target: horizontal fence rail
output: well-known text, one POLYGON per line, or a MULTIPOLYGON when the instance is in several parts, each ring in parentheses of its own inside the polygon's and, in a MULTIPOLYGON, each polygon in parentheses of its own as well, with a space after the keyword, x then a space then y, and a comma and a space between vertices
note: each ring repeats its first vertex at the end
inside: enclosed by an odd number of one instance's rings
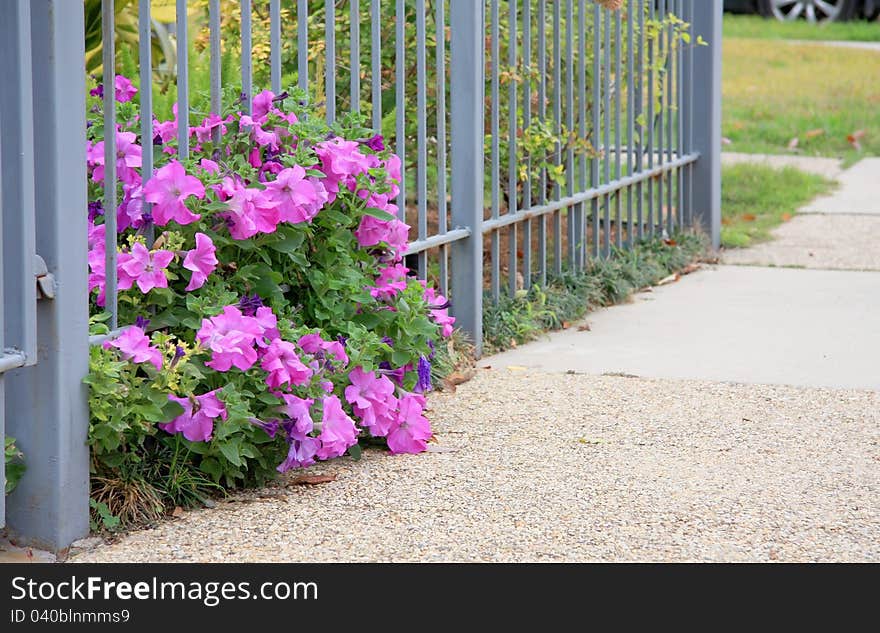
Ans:
MULTIPOLYGON (((667 236, 693 226, 702 216, 695 209, 694 165, 707 162, 694 138, 695 108, 694 58, 698 42, 691 26, 696 13, 707 14, 711 26, 716 3, 689 0, 432 0, 210 0, 200 3, 176 0, 176 20, 166 31, 175 34, 176 50, 172 84, 179 114, 178 152, 186 158, 194 119, 191 58, 192 19, 200 19, 206 33, 211 112, 218 112, 230 85, 241 94, 242 109, 249 111, 254 94, 267 87, 278 93, 293 85, 308 92, 329 123, 348 111, 362 113, 402 158, 403 175, 397 202, 400 216, 411 228, 406 263, 414 275, 431 280, 452 297, 453 313, 479 345, 483 294, 492 302, 548 281, 564 271, 584 271, 593 259, 605 257, 640 240, 667 236), (238 25, 239 39, 227 42, 221 35, 230 22, 238 25), (230 57, 239 71, 224 77, 230 57)), ((138 13, 141 137, 152 137, 154 92, 150 42, 156 28, 149 0, 140 0, 138 13)), ((111 327, 116 329, 116 234, 113 214, 106 214, 106 298, 111 327)), ((113 40, 114 1, 103 0, 103 68, 119 64, 113 40)), ((117 207, 114 138, 105 138, 106 183, 104 209, 117 207)), ((152 143, 143 144, 143 175, 149 179, 154 162, 152 143)), ((113 90, 104 91, 105 125, 115 121, 113 90)))

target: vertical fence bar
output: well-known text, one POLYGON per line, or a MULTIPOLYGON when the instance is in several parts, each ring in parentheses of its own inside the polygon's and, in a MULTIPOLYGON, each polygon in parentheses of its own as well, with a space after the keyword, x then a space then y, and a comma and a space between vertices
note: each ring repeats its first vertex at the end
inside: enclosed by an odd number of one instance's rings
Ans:
MULTIPOLYGON (((554 120, 554 133, 561 137, 562 129, 562 93, 561 70, 561 15, 560 6, 561 0, 554 0, 553 5, 553 68, 554 98, 553 102, 554 120)), ((553 211, 554 253, 554 271, 559 276, 562 271, 562 244, 561 211, 553 211)), ((554 166, 559 167, 562 163, 561 145, 557 140, 554 156, 554 166)), ((557 199, 561 196, 562 190, 557 180, 554 186, 554 195, 557 199)))
POLYGON ((278 94, 281 92, 281 27, 280 0, 270 0, 270 86, 273 93, 278 94))
MULTIPOLYGON (((539 0, 537 20, 537 27, 538 91, 538 115, 542 128, 546 120, 546 73, 547 69, 546 58, 546 0, 539 0)), ((545 214, 538 218, 538 251, 539 277, 541 286, 545 286, 547 282, 547 250, 546 237, 547 219, 545 214)), ((538 204, 542 205, 546 204, 546 194, 547 180, 546 169, 542 167, 539 180, 539 187, 538 204)))
MULTIPOLYGON (((406 166, 405 111, 405 27, 406 23, 405 12, 405 0, 397 0, 395 16, 395 30, 396 34, 395 51, 395 86, 396 150, 402 165, 406 166)), ((398 213, 401 220, 406 221, 406 180, 403 176, 399 187, 398 202, 398 213)))
POLYGON ((381 17, 380 0, 371 0, 371 81, 372 101, 371 106, 372 126, 377 133, 382 133, 382 74, 381 51, 381 17))
MULTIPOLYGON (((427 140, 426 53, 426 19, 425 0, 416 0, 416 50, 417 102, 416 106, 417 140, 417 164, 416 168, 417 188, 417 223, 418 239, 422 240, 427 237, 427 140)), ((427 272, 427 250, 419 251, 417 258, 419 279, 425 279, 427 272)))
MULTIPOLYGON (((0 26, 0 74, 4 79, 4 89, 0 91, 0 153, 2 157, 0 211, 0 234, 5 234, 4 240, 0 240, 0 287, 5 287, 15 301, 6 300, 0 307, 0 321, 7 320, 0 327, 0 357, 7 345, 24 354, 26 366, 37 362, 36 288, 34 281, 34 256, 36 252, 34 130, 30 20, 30 0, 16 0, 7 4, 0 26), (3 345, 4 332, 7 339, 3 345)), ((2 441, 3 405, 0 400, 0 441, 2 441)))
MULTIPOLYGON (((513 214, 517 212, 518 205, 517 148, 517 87, 514 75, 517 67, 517 19, 518 11, 517 0, 509 0, 509 20, 508 61, 509 71, 511 75, 508 88, 508 201, 507 208, 508 214, 513 214)), ((510 296, 514 295, 517 289, 517 272, 518 264, 517 251, 518 245, 516 224, 511 224, 508 228, 508 285, 510 296)))
MULTIPOLYGON (((657 36, 657 60, 664 65, 657 71, 660 109, 657 113, 656 131, 657 137, 657 162, 661 165, 666 164, 666 149, 664 145, 666 124, 667 99, 669 95, 666 91, 666 74, 668 70, 666 66, 666 59, 668 43, 666 39, 666 29, 662 26, 666 18, 666 0, 658 0, 657 17, 660 26, 657 36)), ((666 173, 661 173, 657 180, 657 228, 662 236, 666 225, 666 215, 669 211, 664 203, 665 197, 666 173)))
POLYGON ((360 112, 360 0, 350 0, 350 20, 351 24, 350 57, 350 63, 351 67, 350 74, 350 107, 353 112, 360 112))
MULTIPOLYGON (((40 361, 34 366, 14 371, 3 378, 8 392, 16 395, 5 402, 7 433, 17 438, 20 447, 27 457, 27 471, 13 494, 7 497, 7 529, 30 543, 56 552, 89 532, 88 394, 83 379, 88 371, 87 242, 85 146, 85 114, 84 19, 82 3, 65 0, 30 1, 33 72, 33 113, 40 126, 34 126, 34 163, 40 166, 40 186, 35 189, 36 229, 36 249, 57 281, 54 300, 37 302, 37 329, 40 339, 40 361)), ((114 94, 112 66, 105 66, 105 93, 114 94)), ((8 7, 4 7, 4 21, 9 20, 8 7)), ((108 210, 107 216, 115 216, 115 208, 108 210)))
POLYGON ((189 96, 188 73, 188 35, 187 4, 186 0, 177 0, 176 5, 177 68, 178 72, 177 82, 178 128, 178 156, 180 160, 187 160, 189 153, 189 96))
MULTIPOLYGON (((638 44, 636 105, 635 110, 640 121, 638 134, 639 140, 636 157, 636 169, 639 173, 643 170, 646 127, 644 104, 644 93, 645 21, 645 13, 642 0, 630 0, 630 10, 633 6, 638 5, 638 44)), ((637 239, 641 241, 644 237, 644 190, 643 181, 639 180, 636 186, 637 239)))
MULTIPOLYGON (((611 74, 611 39, 610 35, 611 27, 611 17, 609 9, 603 9, 604 17, 604 37, 603 64, 604 86, 602 107, 603 111, 603 183, 609 183, 611 176, 610 166, 611 146, 611 130, 610 99, 611 85, 610 80, 611 74)), ((611 205, 611 193, 604 194, 603 205, 603 228, 602 235, 603 239, 602 252, 604 257, 610 257, 611 219, 610 209, 611 205)))
POLYGON ((483 52, 484 44, 483 3, 453 0, 450 5, 451 54, 450 67, 457 70, 451 74, 451 119, 454 123, 451 133, 452 184, 452 220, 454 227, 469 227, 472 231, 468 238, 454 242, 452 246, 453 274, 452 286, 453 296, 452 308, 458 324, 474 340, 475 354, 479 359, 482 352, 482 255, 483 171, 473 167, 483 165, 483 123, 484 101, 483 52))
MULTIPOLYGON (((626 114, 627 126, 627 175, 632 175, 634 168, 633 162, 635 142, 634 98, 634 53, 635 41, 633 23, 633 0, 627 0, 627 83, 627 110, 626 114)), ((628 186, 627 191, 627 237, 626 244, 629 249, 633 246, 633 186, 628 186)))
POLYGON ((304 91, 308 91, 308 45, 309 41, 308 30, 308 0, 298 0, 297 7, 297 54, 298 76, 298 87, 304 91))
MULTIPOLYGON (((144 182, 151 177, 153 170, 153 142, 152 121, 153 117, 152 100, 151 17, 150 13, 151 7, 151 0, 141 0, 139 4, 138 32, 139 48, 139 89, 142 159, 142 173, 144 182)), ((145 236, 149 247, 154 243, 154 227, 151 222, 146 229, 145 236)), ((149 212, 151 205, 147 202, 143 202, 143 213, 149 212)))
MULTIPOLYGON (((586 0, 580 0, 578 7, 578 108, 579 136, 581 141, 585 141, 587 137, 586 86, 586 7, 586 0)), ((575 233, 577 241, 576 245, 574 267, 577 271, 585 265, 585 241, 586 237, 584 223, 585 203, 578 203, 575 207, 575 233)), ((579 191, 586 191, 588 184, 588 160, 586 154, 581 150, 581 155, 579 159, 579 174, 578 187, 579 191)))
MULTIPOLYGON (((531 124, 531 100, 532 96, 531 85, 531 0, 523 0, 523 14, 522 18, 523 30, 523 92, 522 98, 523 118, 523 132, 528 131, 531 124)), ((523 286, 526 290, 531 286, 532 270, 531 252, 532 248, 532 219, 527 219, 522 224, 523 261, 522 265, 523 273, 523 286)), ((526 178, 522 181, 523 195, 523 208, 527 209, 532 206, 531 179, 531 155, 527 153, 524 157, 526 165, 526 178)))
MULTIPOLYGON (((435 12, 436 56, 437 111, 436 118, 437 140, 437 177, 438 231, 441 235, 447 232, 447 216, 448 212, 447 201, 447 164, 446 155, 447 145, 446 122, 446 89, 445 0, 441 0, 436 3, 435 12)), ((448 245, 442 245, 439 250, 439 278, 441 294, 448 296, 448 245)))
POLYGON ((242 48, 241 57, 241 73, 243 104, 243 110, 249 114, 252 110, 253 88, 252 35, 252 5, 251 0, 241 0, 241 44, 242 48))
MULTIPOLYGON (((573 0, 567 0, 566 6, 566 124, 568 135, 566 157, 566 172, 567 194, 570 196, 574 195, 575 187, 574 149, 571 143, 571 136, 575 130, 574 105, 574 76, 575 72, 574 55, 574 34, 575 26, 573 8, 573 0)), ((576 212, 573 205, 566 208, 568 246, 567 250, 568 266, 572 271, 575 267, 576 246, 575 223, 572 219, 576 212)))
MULTIPOLYGON (((684 148, 684 116, 685 112, 684 95, 684 81, 683 77, 684 67, 684 44, 680 38, 677 47, 676 76, 677 128, 676 132, 677 146, 677 156, 682 157, 684 148)), ((684 215, 684 168, 679 167, 676 171, 677 211, 678 229, 684 229, 686 225, 684 215)), ((684 20, 686 15, 685 0, 677 0, 677 14, 684 20)))
MULTIPOLYGON (((600 105, 602 78, 600 61, 601 57, 601 36, 602 12, 598 4, 594 4, 592 38, 593 42, 592 93, 591 105, 592 123, 591 139, 593 147, 593 155, 590 161, 590 183, 592 188, 599 187, 600 172, 599 153, 601 141, 600 136, 600 105)), ((591 201, 592 229, 592 257, 597 258, 600 252, 600 201, 598 197, 594 197, 591 201)))
MULTIPOLYGON (((656 40, 656 35, 650 38, 645 37, 645 42, 647 46, 648 84, 647 92, 648 108, 648 114, 645 124, 644 133, 647 137, 647 149, 648 169, 652 169, 655 162, 655 89, 655 73, 654 68, 656 40)), ((653 238, 655 234, 655 219, 654 208, 655 196, 654 178, 649 178, 647 184, 647 199, 648 203, 647 218, 648 237, 653 238)), ((652 23, 655 18, 655 2, 649 2, 648 18, 652 23)))
MULTIPOLYGON (((491 193, 491 218, 498 218, 500 213, 500 144, 499 137, 500 131, 499 120, 500 98, 500 29, 499 0, 491 0, 491 57, 492 61, 491 80, 491 117, 490 128, 492 140, 491 193)), ((496 229, 491 231, 491 240, 490 253, 491 259, 490 286, 493 301, 497 303, 500 297, 500 231, 496 229)))
POLYGON ((335 16, 335 0, 325 0, 325 80, 326 120, 328 124, 332 124, 336 117, 336 39, 335 16))
MULTIPOLYGON (((209 5, 210 71, 210 104, 211 112, 221 116, 222 110, 222 65, 220 0, 211 0, 209 5)), ((212 131, 212 141, 219 145, 221 133, 220 126, 216 126, 212 131)))
MULTIPOLYGON (((621 128, 622 66, 621 51, 622 39, 621 16, 618 9, 615 13, 615 68, 614 91, 614 109, 615 113, 614 126, 615 150, 614 154, 615 160, 615 176, 618 181, 621 176, 621 128)), ((618 189, 615 193, 615 244, 619 249, 622 245, 622 230, 621 213, 622 191, 618 189)))
POLYGON ((103 87, 104 128, 104 195, 103 199, 105 234, 105 307, 111 314, 108 324, 112 330, 118 326, 117 283, 117 213, 116 131, 115 70, 115 3, 111 0, 102 0, 103 87))
MULTIPOLYGON (((666 101, 668 110, 666 132, 667 160, 671 162, 673 158, 674 145, 673 140, 673 129, 677 116, 675 98, 674 85, 676 58, 674 35, 672 23, 667 26, 667 83, 666 90, 667 96, 666 101)), ((675 221, 673 213, 673 188, 674 176, 673 172, 667 172, 666 204, 667 208, 667 233, 672 234, 675 229, 675 221)), ((667 15, 675 13, 675 5, 678 0, 667 0, 667 15)))
MULTIPOLYGON (((692 136, 693 128, 694 73, 693 68, 693 48, 695 40, 693 36, 693 0, 685 0, 685 20, 690 26, 690 34, 692 38, 691 44, 684 48, 684 78, 683 85, 684 91, 682 99, 684 150, 685 154, 690 154, 693 150, 692 136)), ((693 225, 692 186, 693 165, 689 164, 683 169, 682 197, 683 217, 685 226, 689 228, 693 225)))
POLYGON ((694 166, 692 200, 696 217, 710 238, 713 248, 718 248, 720 241, 721 207, 721 180, 720 161, 721 139, 721 84, 722 8, 720 2, 694 2, 694 37, 701 36, 708 42, 708 46, 697 46, 694 51, 692 86, 700 86, 694 92, 692 108, 693 116, 693 147, 700 155, 694 166))

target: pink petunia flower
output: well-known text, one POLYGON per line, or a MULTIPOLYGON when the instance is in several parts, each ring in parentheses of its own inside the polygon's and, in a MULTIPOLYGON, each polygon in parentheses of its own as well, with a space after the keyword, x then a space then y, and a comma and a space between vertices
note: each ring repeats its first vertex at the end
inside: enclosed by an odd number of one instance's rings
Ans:
POLYGON ((427 442, 433 435, 429 421, 423 415, 426 401, 423 396, 408 393, 399 399, 399 409, 396 420, 397 426, 387 434, 387 443, 391 454, 408 453, 419 453, 425 451, 427 447, 427 442))
MULTIPOLYGON (((136 143, 136 134, 132 132, 120 132, 116 131, 116 167, 118 180, 128 184, 137 185, 141 184, 141 174, 137 171, 142 165, 142 147, 136 143)), ((105 144, 103 140, 87 147, 87 162, 94 167, 91 178, 95 182, 104 182, 105 173, 105 144)))
POLYGON ((219 263, 215 255, 216 249, 210 237, 200 232, 195 234, 196 248, 188 251, 184 259, 183 267, 193 272, 191 279, 185 290, 190 291, 197 289, 203 286, 208 277, 216 268, 219 263))
POLYGON ((115 75, 115 97, 116 101, 123 103, 131 101, 133 97, 138 91, 129 79, 121 75, 115 75))
POLYGON ((448 314, 449 301, 444 296, 436 292, 433 287, 427 285, 422 282, 425 286, 424 295, 424 300, 429 304, 430 308, 429 312, 435 322, 441 326, 441 334, 445 337, 451 336, 453 332, 453 327, 456 319, 448 314))
POLYGON ((318 438, 321 442, 321 446, 317 452, 318 459, 325 460, 343 455, 348 448, 357 443, 357 429, 352 419, 344 412, 339 398, 334 395, 330 395, 323 398, 322 428, 318 438))
POLYGON ((117 262, 119 275, 118 286, 120 290, 130 289, 135 282, 144 295, 154 288, 167 288, 168 284, 165 270, 174 257, 174 253, 166 250, 149 251, 143 243, 137 242, 133 245, 130 253, 119 253, 117 262))
POLYGON ((353 405, 354 413, 361 418, 362 422, 370 431, 373 436, 382 437, 386 435, 392 427, 395 421, 393 413, 397 405, 397 400, 394 395, 394 384, 385 376, 376 377, 375 372, 365 372, 362 367, 357 367, 349 373, 350 386, 346 387, 344 394, 347 401, 353 405))
POLYGON ((310 222, 328 200, 328 194, 322 183, 314 178, 307 178, 305 169, 297 164, 293 167, 281 170, 278 174, 276 180, 267 184, 266 188, 272 200, 277 203, 281 221, 293 223, 310 222))
POLYGON ((291 343, 276 337, 264 351, 261 361, 261 368, 268 373, 266 380, 267 385, 273 389, 277 389, 286 384, 291 385, 304 385, 308 383, 313 373, 311 369, 302 363, 297 353, 296 347, 291 343))
POLYGON ((379 165, 378 159, 373 155, 365 155, 360 152, 360 144, 355 141, 349 141, 336 137, 330 140, 319 143, 315 146, 315 151, 321 161, 320 169, 325 173, 324 183, 329 195, 329 203, 334 201, 341 185, 353 191, 355 186, 357 176, 368 172, 368 170, 379 165))
POLYGON ((291 394, 282 394, 285 405, 280 408, 280 412, 284 414, 294 421, 296 431, 300 433, 305 434, 312 432, 314 427, 314 423, 311 417, 310 408, 314 403, 314 400, 310 398, 301 398, 291 394))
POLYGON ((401 264, 396 264, 392 266, 387 266, 381 269, 379 277, 376 281, 375 287, 370 288, 370 293, 372 297, 385 301, 389 301, 400 292, 404 291, 407 285, 406 276, 410 269, 401 264))
POLYGON ((206 442, 211 439, 214 427, 214 420, 219 417, 225 421, 228 416, 224 403, 215 395, 221 390, 217 389, 206 393, 193 399, 187 398, 182 398, 169 394, 169 400, 176 402, 184 408, 184 412, 169 423, 164 423, 157 425, 162 429, 171 434, 182 433, 186 439, 196 442, 206 442))
POLYGON ((222 313, 209 319, 203 319, 201 327, 196 336, 197 341, 204 347, 212 351, 212 359, 204 364, 220 372, 229 371, 233 365, 244 372, 258 360, 255 345, 257 338, 263 335, 263 329, 255 318, 246 316, 235 306, 225 306, 222 313))
MULTIPOLYGON (((229 210, 227 214, 230 220, 230 234, 234 239, 241 240, 249 238, 260 232, 271 233, 275 231, 280 220, 280 213, 277 207, 278 203, 270 198, 265 191, 255 188, 249 188, 230 181, 231 195, 228 201, 229 210)), ((229 191, 224 183, 224 190, 229 191)))
POLYGON ((253 97, 252 104, 252 116, 256 119, 266 120, 264 119, 272 107, 273 100, 276 94, 269 90, 264 90, 253 97))
POLYGON ((190 212, 184 202, 187 198, 194 196, 199 199, 205 198, 205 191, 204 186, 198 178, 188 175, 183 166, 177 160, 173 160, 158 170, 153 178, 149 180, 144 188, 144 199, 153 204, 152 212, 154 223, 159 226, 165 226, 171 219, 182 225, 189 224, 200 219, 200 215, 190 212))
POLYGON ((130 326, 114 339, 106 341, 102 344, 105 349, 115 348, 119 350, 123 359, 132 361, 136 363, 149 362, 160 372, 162 368, 162 354, 160 350, 152 346, 150 339, 140 327, 130 326))

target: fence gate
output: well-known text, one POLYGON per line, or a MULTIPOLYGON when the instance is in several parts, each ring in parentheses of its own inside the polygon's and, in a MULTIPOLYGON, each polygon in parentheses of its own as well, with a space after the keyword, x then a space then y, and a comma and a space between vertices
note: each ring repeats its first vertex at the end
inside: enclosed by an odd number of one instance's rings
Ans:
MULTIPOLYGON (((0 22, 0 152, 0 283, 0 436, 11 435, 25 455, 26 473, 15 490, 0 501, 0 527, 32 544, 56 551, 88 532, 87 392, 82 381, 88 368, 86 232, 86 185, 83 152, 85 141, 85 83, 82 3, 68 0, 14 0, 3 3, 3 18, 0 22)), ((5 484, 4 469, 0 469, 0 483, 5 484)))

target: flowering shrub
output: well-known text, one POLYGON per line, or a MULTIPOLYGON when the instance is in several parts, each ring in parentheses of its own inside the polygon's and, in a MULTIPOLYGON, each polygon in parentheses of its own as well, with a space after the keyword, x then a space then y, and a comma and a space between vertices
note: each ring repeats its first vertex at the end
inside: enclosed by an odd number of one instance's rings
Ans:
POLYGON ((139 119, 131 81, 117 76, 115 86, 120 122, 116 131, 119 208, 104 210, 104 134, 98 88, 93 89, 87 151, 89 186, 89 269, 94 333, 105 332, 105 213, 117 213, 119 322, 132 324, 90 352, 91 436, 95 472, 133 472, 160 454, 227 486, 259 483, 273 474, 346 454, 359 456, 359 442, 375 439, 394 453, 423 452, 433 433, 424 412, 435 340, 451 335, 454 319, 448 315, 446 298, 413 277, 401 262, 407 247, 408 226, 398 219, 396 204, 401 161, 352 116, 330 129, 294 98, 265 91, 255 97, 250 115, 233 108, 205 117, 191 128, 189 158, 181 158, 177 150, 178 113, 169 121, 153 121, 156 170, 144 183, 139 119), (157 237, 147 241, 149 226, 157 237))

